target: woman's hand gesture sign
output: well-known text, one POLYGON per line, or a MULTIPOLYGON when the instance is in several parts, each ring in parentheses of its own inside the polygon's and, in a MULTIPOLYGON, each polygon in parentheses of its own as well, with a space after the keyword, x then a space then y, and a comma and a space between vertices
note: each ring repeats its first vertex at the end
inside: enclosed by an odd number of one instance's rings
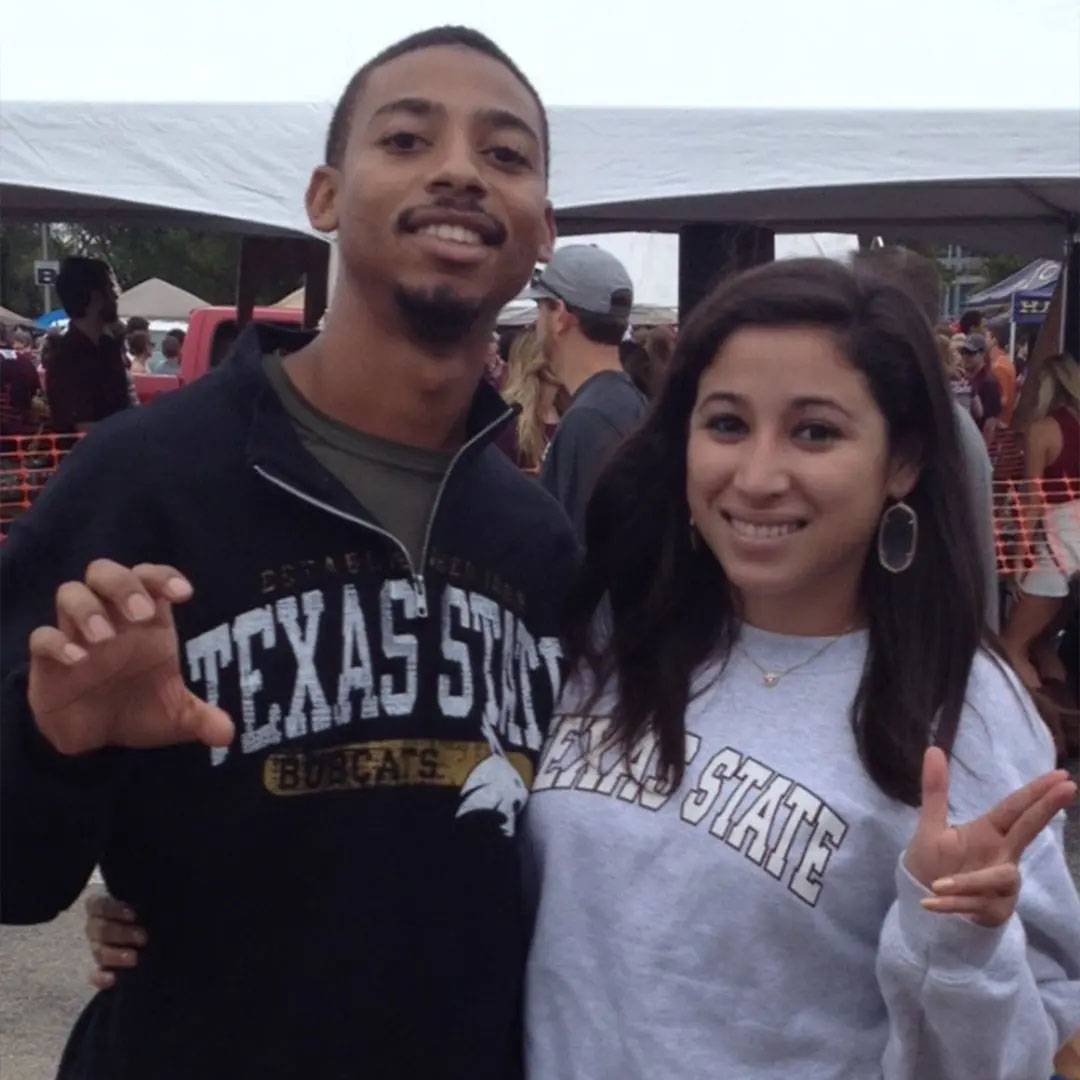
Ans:
POLYGON ((948 825, 949 768, 945 754, 937 747, 926 750, 922 773, 922 804, 917 828, 903 860, 910 874, 936 894, 921 901, 929 911, 967 915, 978 924, 994 928, 1006 922, 1015 909, 1022 880, 1018 865, 1023 852, 1055 815, 1075 799, 1078 788, 1063 770, 1046 773, 1008 796, 980 818, 959 826, 948 825))

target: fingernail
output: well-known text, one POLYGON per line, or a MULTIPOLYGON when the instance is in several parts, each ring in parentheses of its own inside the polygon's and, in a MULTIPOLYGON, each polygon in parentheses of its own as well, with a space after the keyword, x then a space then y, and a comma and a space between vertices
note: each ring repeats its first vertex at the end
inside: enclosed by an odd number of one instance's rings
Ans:
POLYGON ((920 904, 925 908, 931 910, 936 910, 940 904, 939 898, 935 897, 931 897, 927 898, 920 899, 920 904))
POLYGON ((94 614, 87 621, 86 636, 93 643, 99 643, 110 639, 115 636, 114 630, 106 618, 99 614, 94 614))
POLYGON ((121 909, 121 913, 124 918, 130 920, 134 920, 135 916, 135 912, 130 907, 125 907, 121 909))
POLYGON ((87 651, 81 647, 73 643, 66 643, 62 651, 65 660, 70 663, 75 664, 85 659, 88 655, 87 651))
POLYGON ((147 944, 147 936, 144 931, 138 930, 134 935, 136 944, 143 946, 147 944))
POLYGON ((136 621, 144 621, 153 617, 155 612, 154 606, 149 599, 141 594, 133 594, 128 600, 126 606, 126 610, 130 618, 136 621))
POLYGON ((165 588, 166 594, 175 599, 186 599, 192 594, 192 586, 184 579, 177 577, 173 577, 166 582, 165 588))
POLYGON ((947 877, 934 881, 931 886, 931 889, 936 892, 943 891, 947 891, 951 889, 955 886, 955 879, 947 877))

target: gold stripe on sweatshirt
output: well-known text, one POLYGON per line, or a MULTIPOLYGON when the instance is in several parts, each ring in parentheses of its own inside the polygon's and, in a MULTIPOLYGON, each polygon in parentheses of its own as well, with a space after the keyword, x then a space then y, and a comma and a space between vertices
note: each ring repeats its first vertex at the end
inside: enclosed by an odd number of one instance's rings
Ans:
MULTIPOLYGON (((453 741, 429 739, 390 739, 346 744, 325 749, 268 755, 263 766, 263 783, 267 791, 278 796, 307 795, 338 791, 417 786, 461 788, 475 767, 492 755, 490 747, 485 741, 453 741)), ((512 751, 506 756, 528 788, 532 783, 533 767, 528 756, 512 751)))

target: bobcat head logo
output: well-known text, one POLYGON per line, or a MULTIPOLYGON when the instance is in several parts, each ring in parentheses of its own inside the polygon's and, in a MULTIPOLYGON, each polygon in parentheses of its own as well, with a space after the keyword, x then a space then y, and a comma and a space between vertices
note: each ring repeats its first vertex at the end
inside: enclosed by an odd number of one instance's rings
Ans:
POLYGON ((504 836, 511 837, 515 834, 517 816, 528 800, 528 790, 521 776, 508 759, 493 730, 485 719, 482 727, 492 753, 472 769, 461 788, 462 800, 454 817, 459 818, 469 813, 482 810, 496 811, 500 818, 500 827, 504 836))

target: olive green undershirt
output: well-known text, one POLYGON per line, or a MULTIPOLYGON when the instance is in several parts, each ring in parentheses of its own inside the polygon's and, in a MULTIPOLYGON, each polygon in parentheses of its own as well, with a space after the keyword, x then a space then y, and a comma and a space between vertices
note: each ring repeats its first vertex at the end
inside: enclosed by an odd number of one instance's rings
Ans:
POLYGON ((319 410, 300 393, 284 371, 280 355, 265 357, 266 373, 294 425, 305 449, 345 486, 378 525, 399 539, 408 551, 414 568, 421 569, 422 549, 428 521, 442 480, 453 456, 452 452, 425 450, 374 437, 338 421, 319 410))

